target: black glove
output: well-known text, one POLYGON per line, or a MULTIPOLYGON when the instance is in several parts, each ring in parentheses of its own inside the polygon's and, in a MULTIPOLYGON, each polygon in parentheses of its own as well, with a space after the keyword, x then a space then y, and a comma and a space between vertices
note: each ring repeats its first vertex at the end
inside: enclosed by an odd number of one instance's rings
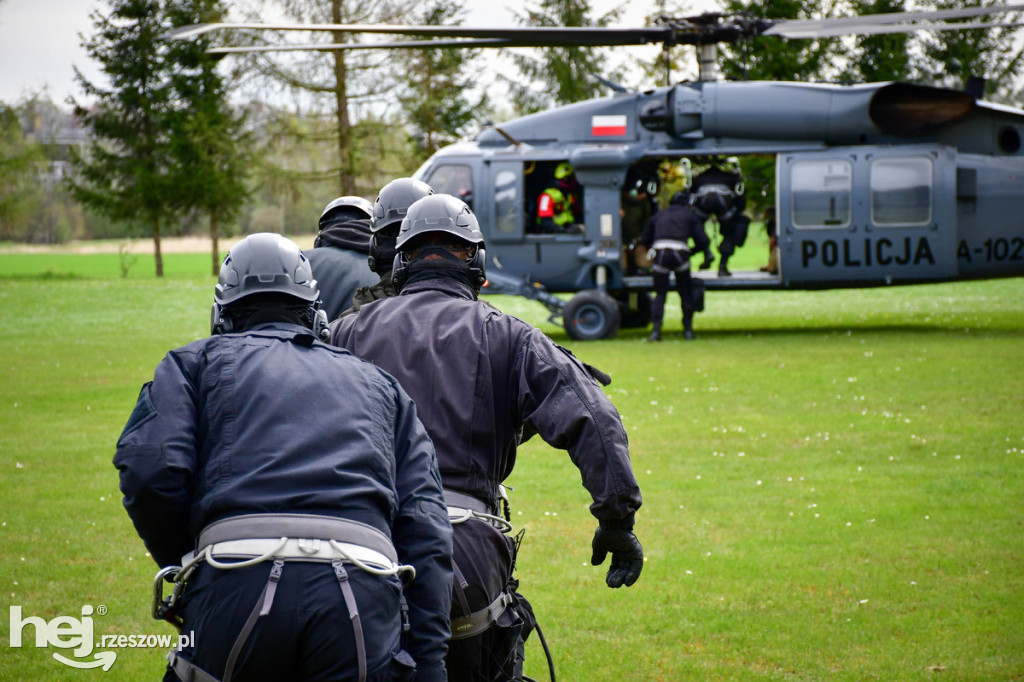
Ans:
POLYGON ((599 527, 595 533, 592 543, 593 553, 591 561, 592 565, 599 565, 603 563, 609 551, 612 555, 612 559, 606 578, 606 582, 609 587, 614 588, 633 585, 639 577, 642 569, 644 560, 643 549, 637 538, 631 530, 607 529, 599 527))

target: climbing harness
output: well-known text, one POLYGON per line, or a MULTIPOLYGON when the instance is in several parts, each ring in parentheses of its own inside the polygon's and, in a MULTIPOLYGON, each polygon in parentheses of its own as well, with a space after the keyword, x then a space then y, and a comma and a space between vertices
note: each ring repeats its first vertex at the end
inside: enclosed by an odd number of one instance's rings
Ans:
MULTIPOLYGON (((366 649, 358 609, 345 564, 349 564, 377 576, 399 576, 406 585, 416 577, 413 566, 399 564, 395 547, 386 535, 372 526, 347 519, 305 514, 251 514, 227 518, 208 525, 199 535, 195 550, 182 557, 182 565, 162 568, 154 580, 153 618, 172 622, 180 628, 180 622, 173 613, 189 578, 203 561, 218 570, 232 570, 272 561, 270 573, 262 592, 229 653, 223 678, 219 680, 173 651, 168 654, 171 667, 179 677, 187 682, 230 682, 239 655, 260 617, 269 614, 286 561, 329 563, 332 567, 352 622, 355 639, 359 682, 365 682, 367 674, 366 649), (175 588, 168 599, 163 596, 163 582, 174 582, 175 588)), ((407 629, 406 612, 403 599, 403 629, 407 629)))

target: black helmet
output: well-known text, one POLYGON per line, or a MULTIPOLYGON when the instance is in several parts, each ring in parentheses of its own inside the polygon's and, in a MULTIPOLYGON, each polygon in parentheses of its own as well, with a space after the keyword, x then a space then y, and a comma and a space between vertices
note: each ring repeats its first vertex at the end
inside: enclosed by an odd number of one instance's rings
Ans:
POLYGON ((213 334, 231 332, 233 326, 230 317, 225 314, 225 309, 254 294, 279 294, 306 303, 317 313, 319 291, 308 259, 294 242, 276 233, 257 233, 244 238, 231 249, 223 261, 215 289, 211 328, 213 334))
POLYGON ((397 223, 401 223, 411 205, 424 196, 434 194, 433 190, 427 183, 410 177, 394 179, 382 188, 373 206, 373 211, 371 231, 376 233, 388 226, 397 223))
POLYGON ((409 177, 392 180, 381 189, 373 207, 368 263, 371 270, 383 275, 391 265, 395 255, 394 240, 395 235, 410 206, 419 199, 435 192, 424 182, 409 177), (377 234, 389 227, 395 227, 387 234, 377 234))
POLYGON ((374 213, 374 206, 367 200, 358 196, 347 195, 336 198, 326 206, 319 219, 318 225, 320 230, 327 228, 336 216, 349 215, 354 218, 372 220, 374 213))
POLYGON ((394 261, 393 276, 396 285, 400 288, 404 281, 409 263, 409 256, 406 247, 418 237, 432 233, 445 233, 478 247, 467 263, 477 288, 485 282, 485 242, 476 217, 466 203, 455 197, 447 194, 432 194, 417 201, 410 207, 406 216, 403 220, 396 244, 398 251, 394 261))

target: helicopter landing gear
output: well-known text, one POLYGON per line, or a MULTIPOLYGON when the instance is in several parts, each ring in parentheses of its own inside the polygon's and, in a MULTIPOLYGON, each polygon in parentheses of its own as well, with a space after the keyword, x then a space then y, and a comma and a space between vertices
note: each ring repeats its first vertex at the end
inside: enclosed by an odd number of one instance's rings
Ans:
POLYGON ((621 318, 619 303, 606 293, 592 289, 581 291, 571 298, 565 306, 563 313, 563 324, 569 337, 576 340, 595 340, 615 337, 620 326, 621 318))

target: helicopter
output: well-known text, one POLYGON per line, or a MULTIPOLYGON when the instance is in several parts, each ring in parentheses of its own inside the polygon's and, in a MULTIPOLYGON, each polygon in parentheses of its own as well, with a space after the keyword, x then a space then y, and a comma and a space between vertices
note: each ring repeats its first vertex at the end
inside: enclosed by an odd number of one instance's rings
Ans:
POLYGON ((684 188, 693 181, 693 169, 745 157, 774 157, 774 208, 778 263, 771 271, 693 272, 706 289, 716 290, 825 289, 1024 276, 1024 110, 986 102, 969 92, 902 82, 847 85, 774 81, 721 81, 716 72, 716 45, 759 36, 792 39, 1002 26, 1008 23, 947 21, 1024 10, 1024 4, 814 20, 776 20, 712 13, 686 18, 662 18, 656 25, 639 28, 560 27, 540 28, 474 28, 459 26, 219 23, 182 27, 165 37, 181 39, 220 29, 320 30, 419 37, 393 42, 218 47, 209 52, 469 47, 695 45, 700 60, 700 79, 634 93, 620 88, 611 96, 565 105, 486 128, 472 140, 449 145, 434 153, 413 175, 440 191, 464 198, 477 216, 487 244, 487 281, 481 293, 512 294, 540 302, 575 340, 611 339, 620 328, 648 326, 653 276, 630 265, 621 209, 627 180, 638 169, 681 168, 684 188), (551 174, 568 162, 579 184, 580 221, 564 231, 538 230, 537 200, 551 174))

